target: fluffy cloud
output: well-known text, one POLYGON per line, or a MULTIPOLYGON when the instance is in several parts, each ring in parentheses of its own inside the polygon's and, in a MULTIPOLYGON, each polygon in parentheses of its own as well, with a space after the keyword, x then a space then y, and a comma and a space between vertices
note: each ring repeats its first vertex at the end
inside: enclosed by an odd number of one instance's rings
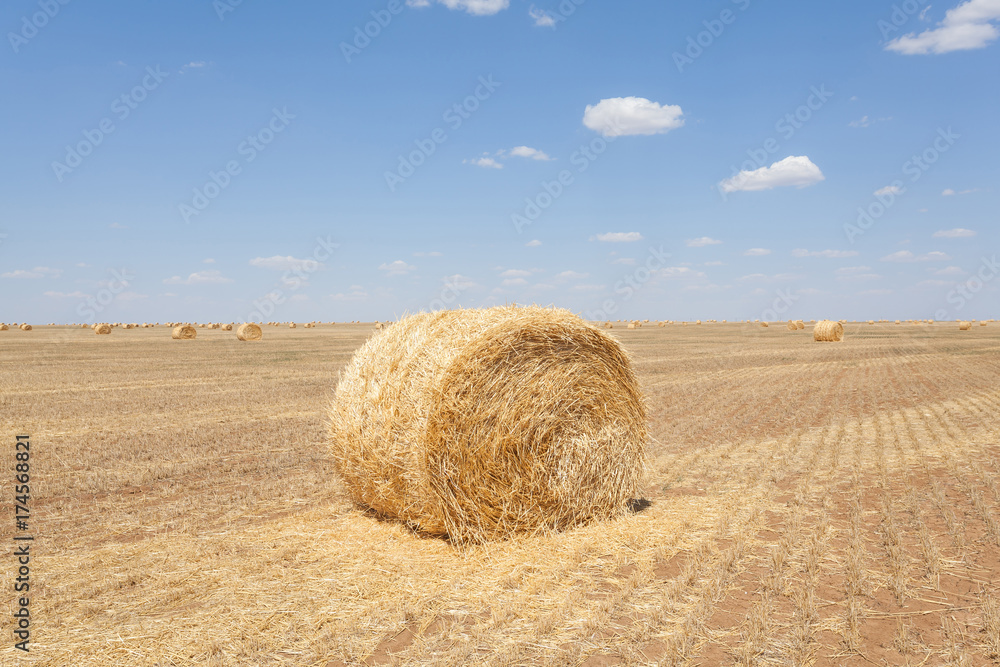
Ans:
POLYGON ((525 244, 526 247, 537 247, 542 245, 542 241, 535 239, 525 244))
POLYGON ((721 244, 723 241, 707 237, 702 237, 694 239, 690 239, 685 242, 686 246, 691 247, 705 247, 705 246, 721 244))
POLYGON ((6 278, 25 279, 57 278, 62 274, 62 270, 42 266, 38 266, 30 270, 16 270, 0 274, 0 277, 6 278))
POLYGON ((739 191, 760 191, 774 188, 791 186, 802 188, 826 180, 818 166, 813 163, 807 156, 790 156, 784 159, 767 166, 751 171, 743 170, 731 178, 721 181, 719 186, 722 191, 727 193, 739 191))
POLYGON ((799 258, 810 257, 841 258, 853 257, 859 255, 858 251, 823 250, 821 251, 809 251, 805 249, 796 249, 792 251, 792 255, 799 258))
POLYGON ((70 293, 66 293, 55 291, 47 291, 43 293, 43 295, 50 298, 72 298, 85 299, 91 295, 79 291, 75 291, 70 293))
POLYGON ((938 54, 961 50, 968 50, 982 48, 998 38, 998 30, 991 22, 1000 19, 1000 2, 996 0, 969 0, 947 11, 944 20, 940 22, 936 28, 924 31, 918 34, 911 33, 890 41, 885 48, 905 55, 927 54, 931 53, 938 54))
POLYGON ((871 119, 866 115, 861 118, 861 119, 849 122, 847 126, 854 128, 864 128, 868 127, 874 123, 892 120, 892 117, 887 117, 871 119))
POLYGON ((704 278, 707 277, 705 273, 683 266, 678 266, 674 267, 665 267, 654 272, 659 277, 669 279, 704 278))
POLYGON ((502 286, 522 286, 527 284, 527 280, 523 278, 510 278, 502 280, 502 286))
POLYGON ((397 260, 390 263, 383 263, 377 268, 387 272, 387 276, 391 276, 404 275, 416 269, 416 267, 408 264, 401 260, 397 260))
POLYGON ((587 105, 583 120, 585 126, 608 137, 635 135, 646 135, 661 134, 680 127, 684 124, 682 108, 675 105, 662 105, 644 98, 633 97, 603 99, 596 105, 587 105))
POLYGON ((570 270, 568 270, 560 273, 555 276, 556 279, 561 281, 570 280, 580 280, 588 277, 590 275, 587 273, 581 273, 570 270))
POLYGON ((904 190, 901 186, 889 185, 875 191, 873 194, 877 196, 884 195, 892 195, 897 196, 903 194, 904 190))
POLYGON ((553 159, 542 151, 537 149, 526 146, 518 146, 506 152, 508 155, 515 157, 522 157, 542 161, 548 161, 553 159))
POLYGON ((744 256, 765 256, 771 254, 771 250, 762 248, 752 248, 743 252, 744 256))
POLYGON ((536 27, 556 27, 556 22, 554 17, 546 11, 538 9, 533 5, 529 8, 529 17, 533 20, 536 27))
POLYGON ((963 195, 972 193, 978 191, 975 188, 958 191, 950 188, 947 188, 942 191, 942 196, 948 196, 963 195))
POLYGON ((951 259, 948 255, 942 252, 935 251, 921 255, 916 255, 910 251, 906 250, 902 250, 883 257, 879 261, 890 262, 908 262, 931 261, 942 261, 951 259))
POLYGON ((502 169, 503 165, 491 157, 481 157, 475 159, 467 160, 463 160, 463 164, 470 164, 485 168, 502 169))
POLYGON ((216 270, 206 270, 199 272, 191 273, 186 279, 179 276, 174 276, 163 281, 164 284, 188 285, 230 283, 234 280, 222 276, 220 271, 216 270))
POLYGON ((955 266, 951 266, 933 271, 933 275, 939 275, 943 276, 950 275, 956 275, 960 276, 968 273, 959 267, 955 266))
POLYGON ((504 278, 516 278, 520 277, 522 278, 529 277, 532 272, 527 270, 509 269, 502 272, 500 276, 504 278))
MULTIPOLYGON (((509 0, 436 0, 439 4, 443 4, 448 8, 454 10, 462 10, 474 15, 493 15, 509 7, 509 0)), ((411 7, 421 8, 430 6, 431 0, 407 0, 407 5, 411 7)))
POLYGON ((360 301, 367 298, 368 294, 361 285, 351 285, 347 293, 338 293, 331 295, 331 299, 338 301, 360 301))
POLYGON ((635 242, 643 240, 644 237, 639 232, 618 232, 616 233, 609 233, 599 234, 591 238, 591 240, 596 240, 600 242, 612 243, 629 242, 635 242))
POLYGON ((967 229, 959 228, 948 230, 941 230, 934 233, 932 237, 945 238, 964 238, 976 236, 977 232, 967 229))

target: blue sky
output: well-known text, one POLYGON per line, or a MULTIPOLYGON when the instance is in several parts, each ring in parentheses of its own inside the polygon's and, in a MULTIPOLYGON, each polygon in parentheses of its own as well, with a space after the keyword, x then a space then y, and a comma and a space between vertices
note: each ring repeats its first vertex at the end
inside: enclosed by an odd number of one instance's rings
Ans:
POLYGON ((747 0, 683 3, 576 0, 428 0, 284 4, 247 0, 87 3, 70 0, 10 0, 0 9, 3 158, 0 171, 0 321, 383 320, 420 310, 514 302, 558 305, 595 319, 986 318, 998 316, 998 106, 1000 1, 800 3, 747 0))

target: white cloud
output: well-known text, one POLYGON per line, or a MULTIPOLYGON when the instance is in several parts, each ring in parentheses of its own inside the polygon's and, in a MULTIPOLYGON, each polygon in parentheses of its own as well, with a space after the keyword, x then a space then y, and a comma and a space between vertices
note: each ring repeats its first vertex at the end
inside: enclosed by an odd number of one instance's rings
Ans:
POLYGON ((467 160, 463 160, 463 164, 470 164, 485 168, 502 169, 504 166, 493 158, 489 157, 481 157, 475 159, 467 160))
POLYGON ((959 275, 957 276, 965 275, 967 272, 959 267, 955 266, 950 266, 945 268, 934 271, 933 272, 934 275, 939 275, 943 276, 950 275, 959 275))
POLYGON ((836 269, 835 274, 840 275, 849 275, 858 274, 871 271, 871 267, 867 266, 856 266, 852 267, 843 267, 836 269))
POLYGON ((148 295, 142 294, 135 292, 131 291, 127 291, 118 294, 115 298, 119 301, 136 301, 148 298, 148 295))
POLYGON ((618 258, 612 261, 612 264, 634 265, 636 264, 636 260, 633 258, 627 258, 621 257, 623 258, 618 258))
POLYGON ((852 273, 848 274, 838 275, 837 280, 843 282, 858 282, 881 279, 884 277, 875 273, 852 273))
POLYGON ((975 188, 958 191, 950 188, 942 190, 942 196, 948 196, 963 195, 973 193, 979 190, 975 188))
POLYGON ((312 259, 299 259, 292 256, 284 256, 277 255, 270 257, 258 257, 250 260, 249 264, 256 267, 283 271, 294 270, 299 271, 304 270, 311 271, 316 269, 319 263, 312 259))
POLYGON ((427 252, 420 251, 412 253, 414 257, 438 257, 442 256, 442 252, 434 251, 427 252))
POLYGON ((527 280, 523 278, 509 278, 503 280, 501 284, 503 286, 521 286, 527 284, 527 280))
POLYGON ((416 267, 408 264, 401 260, 397 260, 390 263, 383 263, 377 268, 380 270, 386 271, 388 276, 404 275, 416 269, 416 267))
POLYGON ((556 23, 555 18, 546 11, 538 9, 533 5, 529 8, 529 15, 532 20, 533 19, 535 27, 555 27, 556 23))
MULTIPOLYGON (((509 0, 435 0, 440 4, 442 4, 448 8, 454 10, 462 10, 474 15, 493 15, 509 7, 509 0)), ((421 8, 430 6, 430 0, 407 0, 407 5, 416 8, 421 8)))
POLYGON ((719 261, 709 261, 702 264, 705 266, 721 266, 725 265, 725 262, 719 261))
POLYGON ((560 273, 555 276, 556 279, 561 281, 570 280, 580 280, 588 277, 590 273, 581 273, 570 270, 568 270, 560 273))
POLYGON ((234 280, 222 276, 220 271, 216 270, 206 270, 199 272, 191 273, 186 279, 176 276, 163 280, 163 284, 193 285, 200 284, 215 284, 230 283, 234 280))
POLYGON ((632 97, 603 99, 596 105, 587 105, 583 120, 585 126, 608 137, 616 136, 661 134, 680 127, 684 124, 681 107, 674 105, 662 105, 644 98, 632 97))
POLYGON ((703 278, 707 276, 704 272, 696 271, 688 267, 682 266, 677 266, 675 267, 665 267, 656 271, 655 272, 657 276, 668 279, 679 278, 703 278))
POLYGON ((203 260, 203 263, 208 264, 214 264, 216 260, 212 258, 207 258, 203 260))
POLYGON ((591 238, 591 240, 596 240, 600 242, 610 243, 629 242, 635 242, 643 240, 644 237, 639 232, 617 232, 615 233, 609 233, 599 234, 591 238))
POLYGON ((92 266, 88 264, 83 262, 79 262, 75 264, 76 267, 81 268, 89 268, 92 266))
POLYGON ((572 289, 578 291, 600 291, 604 289, 604 285, 588 284, 583 284, 579 285, 575 285, 572 289))
POLYGON ((897 196, 903 194, 904 190, 901 186, 892 185, 888 185, 875 191, 873 194, 877 196, 886 195, 893 195, 897 196))
POLYGON ((1000 19, 1000 2, 996 0, 968 0, 947 11, 944 20, 940 22, 936 28, 917 33, 911 33, 890 41, 885 48, 906 55, 929 54, 941 54, 953 51, 983 48, 998 38, 997 28, 990 22, 1000 19))
POLYGON ((910 251, 906 250, 902 250, 891 254, 881 258, 880 261, 889 262, 907 262, 930 261, 942 261, 951 259, 948 255, 942 252, 935 251, 921 255, 916 255, 910 251))
POLYGON ((533 273, 527 270, 509 269, 502 272, 500 276, 504 278, 528 277, 533 273))
POLYGON ((466 290, 479 286, 470 278, 457 273, 453 275, 442 278, 442 282, 445 286, 449 286, 459 290, 466 290))
POLYGON ((752 171, 743 170, 731 178, 721 181, 719 186, 723 192, 750 191, 760 191, 774 188, 791 186, 802 188, 826 180, 818 166, 813 163, 807 156, 789 156, 769 166, 762 167, 752 171))
POLYGON ((514 157, 522 157, 542 161, 549 161, 553 159, 542 151, 537 149, 526 146, 518 146, 511 149, 506 153, 514 157))
POLYGON ((30 270, 16 270, 0 274, 0 277, 6 278, 25 279, 57 278, 62 274, 62 270, 42 266, 38 266, 30 270))
POLYGON ((55 291, 47 291, 43 293, 43 295, 50 298, 74 298, 83 299, 88 297, 91 295, 78 291, 66 293, 55 291))
POLYGON ((841 258, 853 257, 859 255, 858 251, 823 250, 821 251, 809 251, 805 249, 796 249, 792 251, 792 255, 799 258, 810 257, 841 258))
POLYGON ((525 244, 526 247, 537 247, 542 245, 542 241, 535 239, 525 244))
POLYGON ((685 245, 689 247, 705 247, 705 246, 721 244, 721 240, 714 239, 710 237, 701 237, 694 239, 690 239, 685 242, 685 245))
POLYGON ((745 256, 765 256, 771 254, 771 250, 762 248, 752 248, 747 250, 742 254, 745 256))
POLYGON ((359 301, 367 298, 368 294, 361 285, 352 285, 346 293, 338 293, 330 295, 332 299, 338 301, 359 301))
POLYGON ((973 237, 977 235, 975 231, 963 228, 957 228, 949 230, 941 230, 934 233, 932 237, 947 238, 962 238, 973 237))
POLYGON ((918 283, 917 282, 917 286, 934 286, 934 287, 955 285, 954 281, 940 280, 925 280, 918 283))

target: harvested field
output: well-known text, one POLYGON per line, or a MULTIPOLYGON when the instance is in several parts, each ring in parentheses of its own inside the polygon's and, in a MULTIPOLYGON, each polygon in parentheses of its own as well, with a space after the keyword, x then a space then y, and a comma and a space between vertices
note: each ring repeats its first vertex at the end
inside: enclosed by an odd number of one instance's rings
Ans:
MULTIPOLYGON (((338 372, 373 331, 371 323, 293 329, 277 326, 255 345, 242 344, 231 332, 207 329, 180 345, 165 328, 122 329, 108 338, 77 327, 40 327, 30 336, 4 335, 0 349, 0 425, 6 441, 27 433, 32 440, 32 651, 25 657, 12 647, 10 613, 1 622, 0 664, 65 665, 647 665, 886 665, 997 664, 1000 645, 1000 340, 993 326, 960 332, 954 321, 930 325, 846 324, 843 343, 823 346, 773 326, 705 323, 693 329, 676 326, 606 330, 628 349, 649 407, 648 470, 634 514, 571 531, 459 548, 356 509, 335 476, 326 441, 326 418, 338 372)), ((13 521, 0 522, 0 541, 12 545, 13 521)), ((10 470, 0 486, 11 497, 10 470)), ((2 602, 14 609, 8 585, 2 602)))

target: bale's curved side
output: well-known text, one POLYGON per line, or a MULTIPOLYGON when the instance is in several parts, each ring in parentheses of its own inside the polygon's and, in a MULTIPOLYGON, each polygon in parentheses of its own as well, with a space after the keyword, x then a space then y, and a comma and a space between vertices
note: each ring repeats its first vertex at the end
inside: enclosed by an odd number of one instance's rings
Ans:
POLYGON ((107 323, 102 323, 95 326, 94 330, 95 334, 100 335, 107 335, 111 333, 112 329, 107 323))
POLYGON ((242 341, 257 341, 262 339, 262 328, 255 323, 243 323, 237 330, 237 338, 242 341))
POLYGON ((971 322, 966 321, 962 321, 960 322, 959 323, 959 329, 964 331, 965 330, 971 330, 972 327, 971 322))
POLYGON ((173 339, 182 340, 188 340, 196 338, 197 334, 197 329, 189 325, 180 325, 173 328, 171 335, 173 339))
POLYGON ((550 529, 562 529, 592 520, 619 515, 636 492, 643 467, 646 433, 644 404, 627 356, 614 339, 565 310, 500 307, 483 310, 460 310, 421 314, 403 319, 370 338, 344 370, 331 411, 330 446, 339 473, 355 500, 385 515, 395 517, 426 533, 448 536, 458 542, 475 542, 550 529))
POLYGON ((823 320, 816 323, 814 327, 814 340, 822 342, 839 342, 843 340, 844 331, 843 326, 840 322, 827 320, 823 320))
POLYGON ((30 331, 33 329, 32 325, 25 323, 21 324, 19 328, 22 330, 26 331, 30 331))

